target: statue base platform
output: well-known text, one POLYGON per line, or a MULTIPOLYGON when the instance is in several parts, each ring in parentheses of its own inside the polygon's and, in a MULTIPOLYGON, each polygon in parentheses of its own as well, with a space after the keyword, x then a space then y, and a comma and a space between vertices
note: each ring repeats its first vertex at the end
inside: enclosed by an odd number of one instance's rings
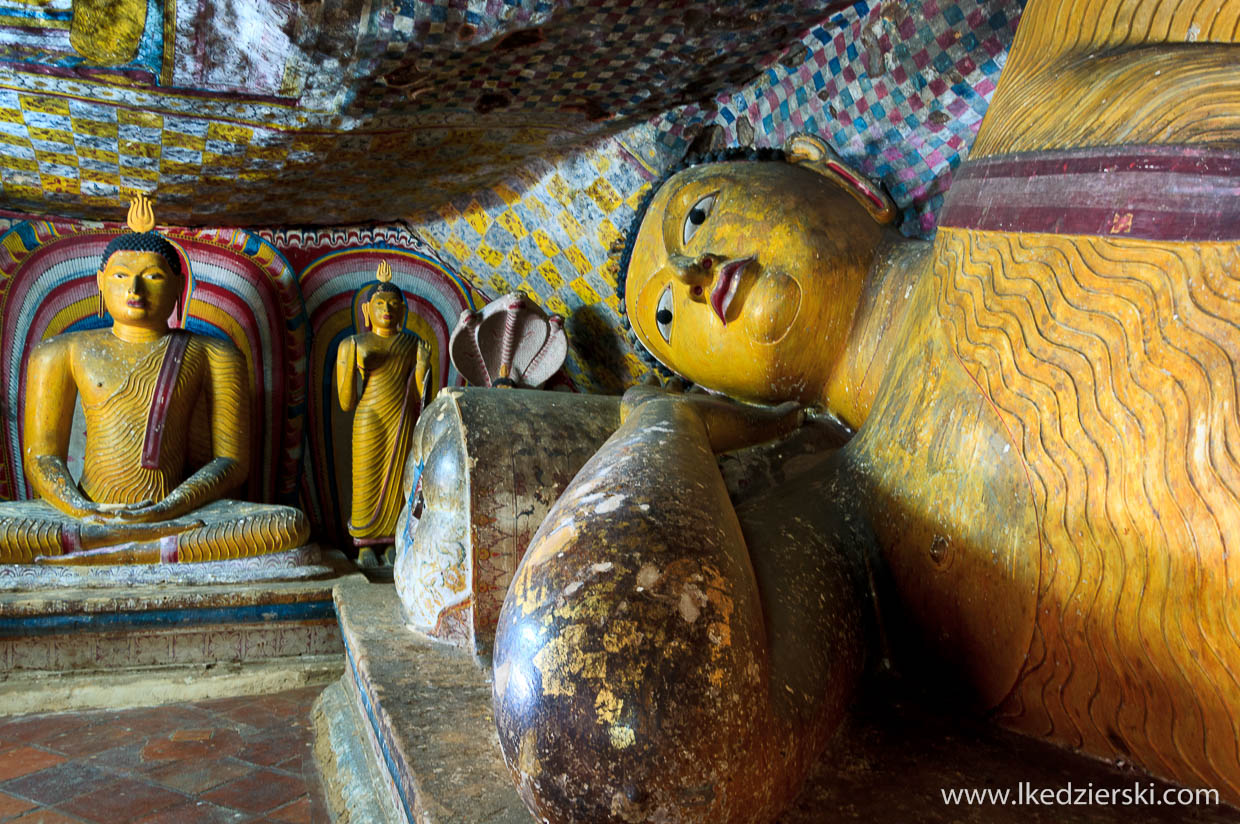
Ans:
POLYGON ((338 679, 344 658, 331 595, 333 585, 352 577, 365 581, 341 552, 311 546, 269 556, 223 562, 125 567, 80 567, 0 566, 0 715, 145 705, 270 692, 338 679))
MULTIPOLYGON (((352 824, 528 824, 533 820, 518 797, 502 761, 492 714, 490 672, 465 652, 405 628, 395 589, 355 578, 339 583, 334 594, 347 660, 345 674, 321 696, 315 708, 316 755, 335 819, 352 824)), ((944 793, 956 790, 1008 789, 1014 799, 1021 785, 1034 789, 1143 788, 1156 800, 1171 786, 1136 771, 1100 762, 995 728, 978 718, 945 711, 926 698, 911 699, 900 681, 878 677, 868 686, 780 824, 901 824, 911 821, 933 824, 1128 824, 1134 821, 1173 824, 1239 824, 1240 812, 1220 805, 1128 805, 945 803, 944 793)))
POLYGON ((339 583, 334 594, 347 663, 339 683, 329 688, 316 705, 316 756, 330 805, 337 820, 353 824, 399 822, 471 824, 529 824, 531 819, 509 779, 501 758, 491 705, 490 674, 466 652, 406 628, 395 588, 353 579, 339 583))
POLYGON ((309 545, 284 552, 229 560, 191 563, 84 566, 66 566, 31 564, 0 564, 0 592, 8 592, 66 588, 82 588, 86 589, 177 584, 199 585, 206 584, 235 584, 314 579, 333 576, 335 569, 317 545, 309 545))

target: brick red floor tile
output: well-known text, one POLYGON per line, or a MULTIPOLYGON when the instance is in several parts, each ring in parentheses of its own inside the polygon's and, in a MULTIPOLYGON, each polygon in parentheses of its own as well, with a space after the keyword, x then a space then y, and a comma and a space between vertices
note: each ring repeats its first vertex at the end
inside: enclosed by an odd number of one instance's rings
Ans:
POLYGON ((204 712, 217 713, 223 713, 229 710, 251 706, 254 702, 255 696, 234 696, 225 698, 211 699, 199 702, 195 702, 195 706, 204 712))
POLYGON ((328 812, 324 802, 314 798, 311 805, 311 824, 333 824, 330 814, 328 812))
POLYGON ((291 711, 287 710, 288 705, 283 702, 264 702, 256 700, 247 705, 226 709, 218 714, 237 722, 261 729, 287 725, 291 711))
POLYGON ((32 802, 2 793, 0 793, 0 820, 4 820, 26 811, 36 805, 32 802))
POLYGON ((171 741, 176 742, 194 741, 199 742, 208 741, 214 737, 216 730, 211 728, 203 729, 177 729, 168 736, 171 741))
POLYGON ((186 802, 163 810, 138 820, 133 824, 237 824, 251 820, 249 814, 221 807, 200 800, 186 802))
POLYGON ((186 796, 150 782, 118 777, 109 782, 107 786, 89 794, 82 795, 68 802, 57 805, 61 810, 98 824, 113 824, 117 822, 130 822, 151 813, 185 802, 186 796))
POLYGON ((293 690, 289 690, 278 694, 281 699, 289 702, 299 707, 308 707, 312 705, 323 692, 323 687, 319 686, 310 686, 293 690))
POLYGON ((296 721, 300 723, 305 721, 307 714, 304 704, 291 700, 284 694, 275 694, 268 697, 262 706, 268 707, 274 716, 296 721))
POLYGON ((152 780, 160 784, 188 794, 196 795, 226 782, 248 774, 254 770, 254 766, 229 758, 210 758, 165 763, 149 768, 145 774, 152 780))
POLYGON ((82 824, 82 820, 51 809, 39 809, 26 814, 19 818, 6 822, 6 824, 82 824))
POLYGON ((194 728, 192 737, 178 737, 183 731, 175 731, 168 736, 151 739, 142 750, 142 759, 147 762, 193 759, 221 758, 233 755, 243 748, 243 739, 236 730, 223 728, 208 729, 209 736, 205 738, 201 737, 204 730, 200 728, 194 728))
POLYGON ((135 737, 124 727, 110 723, 107 717, 95 715, 89 724, 79 728, 68 730, 41 742, 41 746, 71 757, 87 756, 128 743, 135 737))
POLYGON ((123 774, 131 774, 140 773, 147 766, 141 755, 145 741, 139 738, 134 743, 124 746, 102 751, 91 755, 82 760, 91 765, 112 772, 123 774))
POLYGON ((53 765, 64 762, 66 757, 31 746, 18 746, 0 751, 0 782, 32 773, 53 765))
POLYGON ((305 781, 267 769, 262 769, 204 793, 200 797, 210 802, 254 813, 263 813, 285 804, 306 792, 305 781))
POLYGON ((193 720, 170 714, 154 712, 148 709, 142 710, 132 710, 109 719, 106 715, 102 717, 109 723, 124 729, 136 738, 141 738, 166 733, 193 722, 193 720))
POLYGON ((0 790, 27 798, 46 805, 53 805, 102 788, 114 778, 108 772, 81 762, 68 761, 0 784, 0 790))
POLYGON ((315 687, 267 696, 233 698, 131 710, 55 714, 0 720, 0 812, 0 821, 12 824, 16 815, 23 824, 125 824, 240 824, 258 819, 287 824, 327 822, 326 803, 313 759, 310 708, 322 689, 315 687))
POLYGON ((273 820, 293 824, 311 824, 311 802, 309 796, 305 796, 268 813, 267 817, 273 820))
POLYGON ((216 715, 199 703, 193 704, 173 704, 150 708, 144 711, 150 719, 150 723, 164 723, 166 731, 175 728, 190 728, 198 726, 211 726, 216 715))
POLYGON ((236 755, 239 759, 263 766, 273 766, 303 754, 307 737, 307 732, 299 728, 288 729, 268 729, 247 737, 245 745, 236 755))
POLYGON ((304 759, 309 755, 312 759, 312 751, 307 749, 305 752, 300 752, 270 766, 289 772, 302 772, 304 759))
POLYGON ((73 714, 57 714, 55 715, 45 715, 23 716, 0 721, 0 740, 6 747, 21 744, 34 744, 81 725, 80 719, 73 714))

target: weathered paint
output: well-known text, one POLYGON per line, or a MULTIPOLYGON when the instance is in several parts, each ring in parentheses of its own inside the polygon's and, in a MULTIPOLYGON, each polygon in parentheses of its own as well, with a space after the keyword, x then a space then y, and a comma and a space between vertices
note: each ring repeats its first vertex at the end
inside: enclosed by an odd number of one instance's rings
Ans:
MULTIPOLYGON (((815 753, 833 729, 860 668, 861 630, 856 581, 842 555, 818 551, 816 564, 784 557, 757 577, 744 548, 751 537, 760 547, 775 538, 759 514, 749 523, 737 517, 711 449, 710 419, 717 437, 732 441, 739 427, 722 425, 727 404, 704 396, 671 397, 638 389, 625 397, 626 423, 579 472, 536 534, 509 591, 496 636, 495 665, 508 676, 495 682, 496 717, 505 758, 523 797, 538 817, 550 821, 610 821, 727 822, 769 818, 791 797, 815 753), (835 669, 802 682, 793 672, 800 664, 769 636, 794 616, 791 610, 764 616, 766 591, 787 590, 791 577, 834 595, 825 604, 837 627, 821 634, 835 669), (514 690, 512 672, 526 673, 530 690, 514 690), (798 686, 794 698, 785 691, 790 680, 798 686), (538 755, 528 754, 532 733, 538 755), (526 768, 537 762, 541 777, 526 768), (754 762, 771 766, 755 773, 754 762)), ((741 420, 755 421, 755 410, 729 406, 741 420)), ((768 427, 799 420, 781 410, 768 427)))
POLYGON ((427 409, 416 429, 405 472, 403 521, 397 536, 396 584, 406 618, 415 628, 481 653, 489 649, 505 592, 533 534, 571 478, 619 423, 619 398, 515 389, 446 389, 427 409), (420 515, 410 515, 420 505, 420 515))

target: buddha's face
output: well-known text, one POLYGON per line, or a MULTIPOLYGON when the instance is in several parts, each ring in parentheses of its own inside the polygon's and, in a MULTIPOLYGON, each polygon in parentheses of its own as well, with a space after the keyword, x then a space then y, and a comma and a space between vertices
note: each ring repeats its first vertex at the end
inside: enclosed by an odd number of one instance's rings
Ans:
POLYGON ((817 401, 846 338, 872 254, 881 234, 878 225, 847 193, 811 170, 789 163, 768 161, 707 164, 676 174, 656 193, 639 227, 627 275, 625 295, 627 316, 643 345, 666 366, 700 385, 752 402, 817 401))
POLYGON ((372 329, 378 334, 385 336, 394 334, 402 330, 404 321, 405 306, 400 294, 388 291, 376 291, 366 303, 366 312, 372 329))
POLYGON ((166 327, 168 319, 175 309, 183 288, 182 280, 158 253, 146 251, 117 251, 107 260, 97 276, 97 282, 108 312, 117 324, 147 327, 166 327))

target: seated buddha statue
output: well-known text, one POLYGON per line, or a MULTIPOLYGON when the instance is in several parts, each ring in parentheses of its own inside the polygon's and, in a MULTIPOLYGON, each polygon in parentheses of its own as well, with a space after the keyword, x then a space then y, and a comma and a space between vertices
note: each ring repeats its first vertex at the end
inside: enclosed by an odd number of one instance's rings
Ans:
POLYGON ((918 681, 964 698, 1007 728, 1240 800, 1240 425, 1240 227, 1234 206, 1240 95, 1234 14, 1149 0, 1031 0, 968 162, 955 174, 933 243, 902 239, 886 224, 894 211, 884 194, 812 137, 794 137, 781 160, 707 162, 674 173, 654 191, 630 240, 621 299, 637 341, 667 370, 738 401, 638 387, 626 394, 620 427, 568 486, 531 541, 500 614, 495 650, 494 710, 505 760, 525 802, 541 821, 772 822, 787 805, 829 739, 870 659, 889 658, 918 681), (796 425, 780 401, 819 407, 855 430, 845 447, 753 499, 729 500, 713 456, 796 425))
POLYGON ((365 557, 373 546, 391 547, 404 498, 402 484, 405 462, 413 442, 413 432, 423 404, 433 398, 433 388, 428 383, 431 368, 429 347, 415 334, 404 329, 406 306, 401 289, 391 282, 392 271, 385 260, 378 265, 377 282, 366 287, 360 303, 367 331, 346 338, 338 347, 335 376, 338 400, 343 411, 353 411, 351 451, 352 463, 352 500, 348 531, 365 557))
POLYGON ((97 276, 102 305, 114 320, 110 328, 67 333, 40 343, 29 355, 23 415, 24 468, 38 500, 0 503, 0 563, 114 564, 221 560, 276 552, 304 545, 310 532, 306 517, 294 508, 224 500, 223 496, 246 480, 249 469, 248 381, 244 359, 229 343, 168 326, 186 286, 177 249, 155 230, 151 201, 139 194, 129 209, 129 232, 119 235, 106 247, 97 276), (66 464, 75 400, 80 398, 87 425, 81 480, 75 482, 66 464))

